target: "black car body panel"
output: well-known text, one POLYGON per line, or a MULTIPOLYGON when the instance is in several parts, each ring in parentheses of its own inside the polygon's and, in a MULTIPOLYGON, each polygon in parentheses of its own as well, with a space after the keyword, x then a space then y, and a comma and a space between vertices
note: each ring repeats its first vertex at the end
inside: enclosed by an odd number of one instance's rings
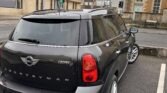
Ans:
POLYGON ((35 15, 31 14, 23 17, 19 23, 15 30, 11 35, 9 39, 2 47, 2 52, 0 56, 0 60, 1 64, 2 74, 0 78, 0 85, 7 89, 10 89, 18 92, 35 93, 51 93, 48 91, 52 91, 54 93, 84 93, 88 92, 95 93, 105 93, 106 88, 110 82, 108 82, 115 74, 119 81, 122 75, 126 68, 128 63, 127 59, 127 55, 128 49, 131 43, 135 41, 127 34, 127 30, 123 21, 119 17, 118 15, 111 11, 107 11, 106 9, 101 9, 99 10, 93 10, 85 12, 64 12, 60 13, 42 14, 35 15), (83 65, 82 67, 83 56, 88 54, 92 55, 96 62, 97 66, 98 74, 96 82, 84 82, 83 77, 83 65), (60 31, 55 34, 55 30, 60 31), (47 92, 41 92, 42 90, 47 92), (112 29, 111 32, 108 30, 112 29), (21 87, 21 89, 18 88, 21 87))
POLYGON ((17 78, 17 82, 23 83, 32 86, 39 88, 48 88, 59 91, 74 91, 78 82, 76 81, 77 79, 77 53, 78 47, 56 47, 40 46, 31 44, 31 45, 19 43, 12 42, 8 42, 4 47, 2 58, 2 69, 9 79, 13 79, 16 80, 17 78), (21 57, 28 57, 26 56, 31 56, 35 59, 39 59, 39 61, 36 65, 32 66, 27 66, 21 59, 21 57), (66 51, 67 52, 62 52, 62 51, 66 51))

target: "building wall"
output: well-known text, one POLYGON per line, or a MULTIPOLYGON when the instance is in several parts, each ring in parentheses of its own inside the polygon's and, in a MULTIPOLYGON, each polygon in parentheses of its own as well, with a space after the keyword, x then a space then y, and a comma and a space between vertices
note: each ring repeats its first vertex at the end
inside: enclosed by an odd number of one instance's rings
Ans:
POLYGON ((161 9, 167 9, 167 0, 163 0, 161 4, 161 9))
POLYGON ((112 7, 114 7, 118 8, 118 7, 120 0, 112 0, 112 7))
MULTIPOLYGON (((154 0, 145 0, 144 4, 144 8, 143 12, 145 12, 152 13, 153 9, 153 6, 154 0)), ((167 7, 167 0, 161 0, 161 2, 160 6, 161 4, 160 9, 160 13, 162 13, 164 8, 165 10, 167 7)))
MULTIPOLYGON (((15 15, 13 16, 28 14, 26 13, 30 13, 37 10, 37 9, 41 10, 41 1, 43 0, 38 0, 39 1, 38 4, 38 8, 37 5, 36 1, 38 1, 36 0, 30 0, 32 1, 28 0, 23 0, 23 7, 21 9, 15 8, 10 8, 0 7, 0 15, 15 15)), ((68 0, 68 9, 70 10, 75 9, 80 9, 81 7, 81 0, 68 0)), ((44 0, 43 1, 43 9, 53 9, 55 7, 56 9, 56 6, 54 6, 58 4, 54 3, 54 0, 44 0), (51 1, 52 1, 52 5, 51 6, 51 1)), ((66 4, 67 6, 67 2, 65 2, 64 6, 65 8, 66 9, 67 9, 66 4)), ((67 1, 67 0, 64 0, 66 1, 67 1)))
POLYGON ((71 1, 65 2, 64 7, 66 10, 76 10, 74 9, 78 10, 76 9, 81 9, 81 2, 73 0, 69 0, 71 1), (68 4, 67 5, 67 3, 68 3, 68 4))
POLYGON ((43 0, 44 1, 44 5, 43 3, 44 6, 43 9, 51 9, 51 0, 43 0))
POLYGON ((163 10, 162 23, 167 23, 167 9, 165 9, 163 10))
POLYGON ((153 4, 153 0, 146 0, 144 1, 143 12, 146 12, 151 13, 152 11, 153 4))
POLYGON ((23 4, 22 13, 25 14, 29 13, 36 10, 36 0, 31 0, 31 2, 28 0, 24 0, 23 4))
MULTIPOLYGON (((143 0, 143 11, 141 12, 152 13, 153 12, 153 8, 154 0, 143 0)), ((134 6, 135 8, 134 4, 135 6, 135 1, 137 0, 125 0, 124 12, 133 12, 134 6)), ((167 0, 162 0, 160 6, 161 4, 160 9, 161 10, 160 13, 161 13, 164 11, 162 10, 167 8, 167 0)))
POLYGON ((22 9, 18 9, 10 8, 4 8, 0 7, 0 15, 17 15, 15 16, 20 15, 22 15, 22 9))
POLYGON ((132 0, 125 0, 124 3, 124 12, 133 12, 134 8, 134 2, 136 1, 132 0))

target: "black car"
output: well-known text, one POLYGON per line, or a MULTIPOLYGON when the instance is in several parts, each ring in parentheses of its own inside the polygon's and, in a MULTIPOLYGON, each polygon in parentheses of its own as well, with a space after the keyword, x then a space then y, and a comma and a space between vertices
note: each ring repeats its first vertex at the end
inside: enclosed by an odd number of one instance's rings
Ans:
POLYGON ((119 15, 110 9, 88 9, 81 11, 59 11, 59 12, 52 10, 41 11, 37 11, 26 16, 22 17, 20 21, 14 30, 11 34, 8 41, 1 46, 0 53, 1 74, 0 77, 0 93, 40 93, 117 93, 117 84, 124 72, 126 68, 128 63, 134 63, 137 58, 139 53, 139 49, 135 42, 135 34, 138 30, 136 28, 132 28, 128 31, 123 21, 119 15))

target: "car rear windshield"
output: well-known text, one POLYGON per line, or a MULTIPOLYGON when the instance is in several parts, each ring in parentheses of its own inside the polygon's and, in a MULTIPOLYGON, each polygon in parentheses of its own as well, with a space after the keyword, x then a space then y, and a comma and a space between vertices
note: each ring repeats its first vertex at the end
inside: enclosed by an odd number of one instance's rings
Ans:
POLYGON ((43 44, 47 45, 51 45, 70 46, 74 46, 78 45, 78 43, 80 20, 66 19, 22 19, 17 26, 15 30, 11 39, 14 41, 22 42, 33 43, 43 44))

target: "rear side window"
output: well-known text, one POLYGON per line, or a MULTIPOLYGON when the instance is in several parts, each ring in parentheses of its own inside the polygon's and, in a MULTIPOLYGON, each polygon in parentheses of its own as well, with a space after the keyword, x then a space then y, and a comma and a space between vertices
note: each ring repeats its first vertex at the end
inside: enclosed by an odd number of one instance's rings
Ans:
POLYGON ((52 45, 56 45, 67 46, 65 45, 72 46, 76 46, 78 45, 79 29, 80 24, 80 20, 68 20, 62 19, 64 20, 56 19, 27 19, 29 20, 22 19, 19 23, 14 32, 13 37, 12 35, 12 40, 15 41, 23 42, 25 41, 21 41, 20 38, 36 40, 39 41, 40 44, 52 45))
POLYGON ((79 42, 80 46, 87 45, 90 43, 90 33, 89 20, 81 20, 81 24, 80 33, 80 38, 79 42))
POLYGON ((105 31, 105 26, 104 26, 102 18, 97 18, 99 19, 92 19, 93 29, 93 43, 98 43, 106 40, 107 38, 105 31))
POLYGON ((112 15, 111 14, 110 19, 115 25, 120 32, 121 34, 121 31, 126 31, 126 27, 122 18, 118 15, 112 15))
POLYGON ((105 27, 105 30, 107 34, 108 38, 113 38, 118 35, 120 34, 119 30, 113 21, 114 20, 116 19, 111 20, 111 16, 107 16, 103 18, 103 22, 105 27))

